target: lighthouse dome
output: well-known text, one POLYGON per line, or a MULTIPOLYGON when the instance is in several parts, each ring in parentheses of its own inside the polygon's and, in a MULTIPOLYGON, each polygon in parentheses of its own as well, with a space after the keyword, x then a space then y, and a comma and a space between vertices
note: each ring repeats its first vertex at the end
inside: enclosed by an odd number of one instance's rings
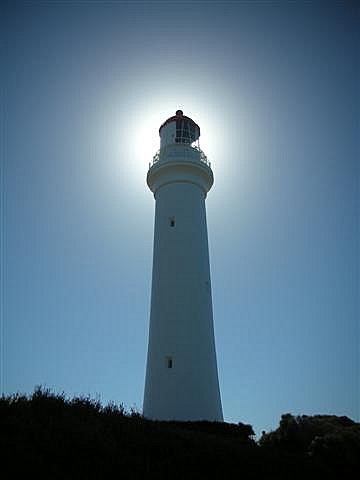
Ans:
POLYGON ((172 144, 186 144, 190 145, 199 139, 200 133, 200 128, 191 118, 184 115, 182 110, 177 110, 174 116, 168 118, 159 128, 160 142, 160 148, 172 144))

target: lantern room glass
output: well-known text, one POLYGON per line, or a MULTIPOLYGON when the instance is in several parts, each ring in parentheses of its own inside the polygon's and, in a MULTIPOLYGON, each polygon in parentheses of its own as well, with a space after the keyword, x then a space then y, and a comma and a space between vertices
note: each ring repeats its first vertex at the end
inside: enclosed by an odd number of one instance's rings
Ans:
POLYGON ((178 143, 192 144, 195 140, 196 139, 195 132, 195 125, 192 121, 184 119, 180 119, 176 120, 176 133, 175 142, 178 143))

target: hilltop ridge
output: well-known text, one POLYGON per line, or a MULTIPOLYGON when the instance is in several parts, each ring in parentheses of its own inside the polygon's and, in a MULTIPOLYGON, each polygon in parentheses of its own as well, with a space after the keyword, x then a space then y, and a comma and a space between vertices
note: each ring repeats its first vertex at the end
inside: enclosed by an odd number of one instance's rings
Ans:
POLYGON ((0 445, 3 456, 2 472, 17 478, 23 475, 59 479, 91 478, 104 479, 116 476, 125 479, 168 478, 185 479, 206 478, 218 475, 227 478, 251 479, 272 476, 279 478, 302 478, 306 475, 330 478, 343 478, 358 471, 360 464, 360 425, 348 418, 329 415, 303 416, 283 415, 277 430, 264 433, 257 443, 251 425, 241 423, 233 424, 222 422, 168 422, 147 420, 133 410, 128 413, 122 405, 109 404, 103 407, 99 401, 87 397, 65 398, 64 394, 54 394, 45 389, 37 388, 31 396, 16 395, 0 398, 0 418, 1 424, 0 445))

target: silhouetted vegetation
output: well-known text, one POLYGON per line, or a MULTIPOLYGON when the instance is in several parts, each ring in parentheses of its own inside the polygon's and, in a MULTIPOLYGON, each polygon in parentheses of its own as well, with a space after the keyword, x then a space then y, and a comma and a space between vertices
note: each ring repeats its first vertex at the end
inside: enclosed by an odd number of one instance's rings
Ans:
POLYGON ((278 429, 272 432, 264 433, 259 442, 255 441, 252 425, 209 422, 164 422, 147 420, 134 410, 127 412, 122 405, 109 404, 103 407, 99 401, 87 397, 66 399, 64 394, 54 394, 45 389, 37 388, 31 397, 17 395, 0 398, 2 471, 4 478, 43 477, 54 479, 97 478, 145 479, 149 478, 164 479, 198 479, 219 476, 223 478, 255 479, 273 476, 284 479, 304 478, 308 476, 332 478, 345 478, 343 474, 354 474, 360 470, 360 425, 345 417, 327 416, 307 416, 295 417, 290 414, 283 415, 278 429))
POLYGON ((332 473, 342 475, 360 470, 360 424, 355 422, 344 416, 340 417, 332 415, 298 416, 294 416, 289 413, 282 415, 278 429, 272 432, 264 433, 259 441, 259 447, 282 451, 293 452, 307 456, 332 473))

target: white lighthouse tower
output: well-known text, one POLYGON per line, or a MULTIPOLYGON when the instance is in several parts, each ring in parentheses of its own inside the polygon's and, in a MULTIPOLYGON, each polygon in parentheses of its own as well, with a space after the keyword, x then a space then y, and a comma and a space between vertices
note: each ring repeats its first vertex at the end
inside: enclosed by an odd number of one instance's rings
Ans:
POLYGON ((200 127, 179 109, 175 115, 166 120, 160 127, 160 148, 148 170, 147 183, 156 200, 151 305, 148 352, 143 411, 144 417, 161 420, 200 420, 223 421, 217 366, 214 333, 205 203, 205 198, 213 183, 213 174, 210 164, 198 145, 200 127))

